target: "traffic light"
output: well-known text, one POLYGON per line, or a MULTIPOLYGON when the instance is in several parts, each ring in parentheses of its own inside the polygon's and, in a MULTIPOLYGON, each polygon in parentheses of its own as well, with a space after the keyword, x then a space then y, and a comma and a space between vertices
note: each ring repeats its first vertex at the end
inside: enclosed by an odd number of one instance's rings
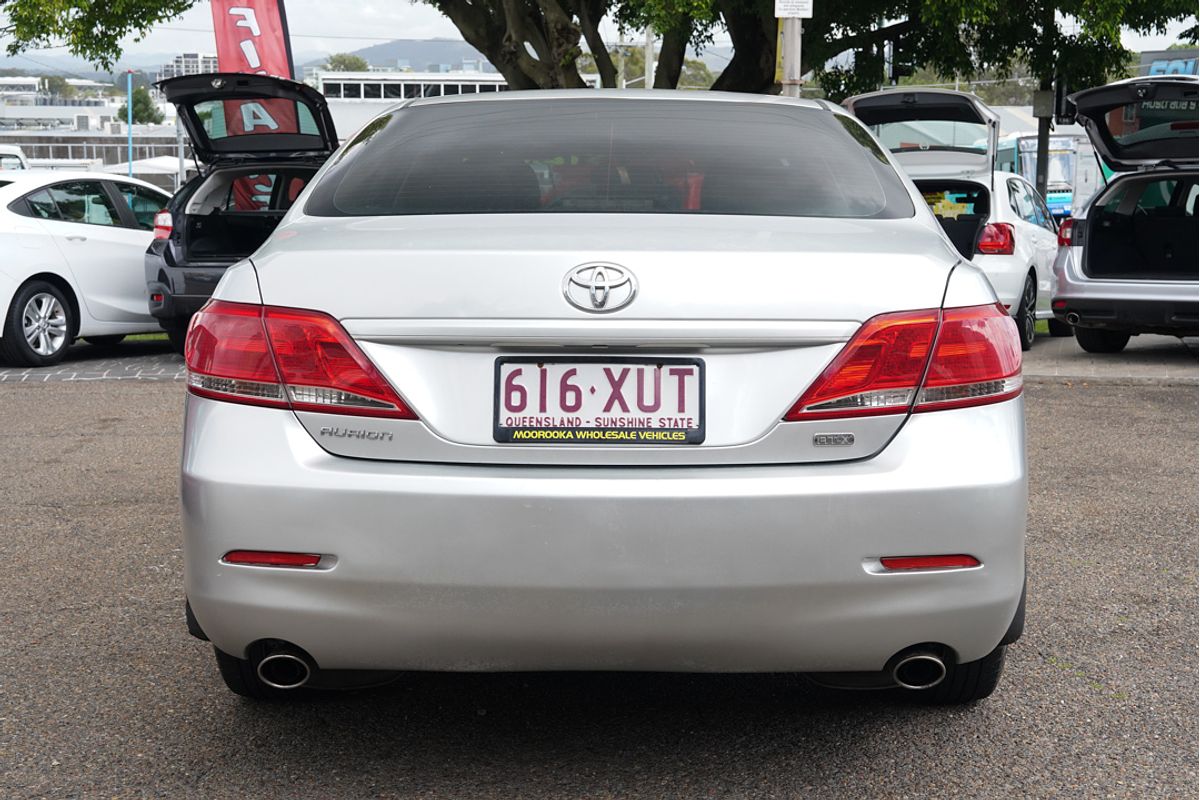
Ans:
POLYGON ((1074 105, 1067 97, 1075 92, 1065 75, 1059 73, 1054 80, 1054 119, 1056 124, 1067 125, 1075 123, 1076 119, 1076 110, 1074 105))

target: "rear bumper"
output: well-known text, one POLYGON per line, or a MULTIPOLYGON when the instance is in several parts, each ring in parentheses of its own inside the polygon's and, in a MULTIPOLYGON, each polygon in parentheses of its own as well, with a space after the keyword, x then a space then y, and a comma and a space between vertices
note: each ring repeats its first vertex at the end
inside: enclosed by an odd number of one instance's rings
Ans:
POLYGON ((145 267, 149 313, 163 323, 188 319, 208 301, 228 266, 203 266, 181 267, 170 264, 160 242, 155 242, 145 255, 145 267), (161 295, 162 300, 155 300, 154 295, 161 295))
POLYGON ((1155 333, 1180 336, 1197 335, 1200 328, 1200 311, 1198 302, 1106 299, 1095 300, 1062 298, 1066 306, 1055 310, 1055 318, 1079 327, 1108 329, 1140 333, 1155 333))
POLYGON ((1095 280, 1084 275, 1078 265, 1078 247, 1060 248, 1055 267, 1058 288, 1051 302, 1056 319, 1081 327, 1101 328, 1139 333, 1154 333, 1179 336, 1197 335, 1200 324, 1200 286, 1194 281, 1167 282, 1163 281, 1095 280))
POLYGON ((684 671, 878 671, 893 653, 919 642, 943 643, 965 661, 980 658, 1000 643, 1014 617, 1023 587, 1026 484, 1022 399, 980 408, 915 415, 882 454, 868 461, 817 465, 671 468, 529 468, 381 462, 335 457, 322 450, 289 412, 221 403, 189 396, 182 475, 187 594, 200 626, 218 648, 238 655, 259 638, 280 638, 305 648, 322 668, 465 670, 633 669, 684 671), (867 568, 879 556, 970 553, 984 564, 973 570, 876 575, 867 568), (303 571, 224 565, 220 556, 236 548, 324 553, 333 568, 303 571))

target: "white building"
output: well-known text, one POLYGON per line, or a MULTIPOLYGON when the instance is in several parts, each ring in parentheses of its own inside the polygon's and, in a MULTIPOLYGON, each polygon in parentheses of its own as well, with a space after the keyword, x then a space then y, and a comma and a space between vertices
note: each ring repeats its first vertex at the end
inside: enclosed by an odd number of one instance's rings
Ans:
POLYGON ((176 56, 171 63, 162 65, 155 77, 155 82, 169 78, 205 73, 218 72, 217 56, 213 54, 185 53, 176 56))
POLYGON ((9 76, 0 78, 0 102, 23 102, 31 104, 35 101, 41 85, 41 78, 33 76, 9 76))

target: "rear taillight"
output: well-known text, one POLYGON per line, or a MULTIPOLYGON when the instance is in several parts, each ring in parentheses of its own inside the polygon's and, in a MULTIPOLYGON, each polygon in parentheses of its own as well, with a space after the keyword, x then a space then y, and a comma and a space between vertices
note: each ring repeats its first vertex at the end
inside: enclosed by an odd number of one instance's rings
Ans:
POLYGON ((417 417, 335 319, 321 312, 218 301, 212 301, 193 317, 185 344, 189 392, 213 399, 306 411, 407 419, 417 417))
POLYGON ((163 210, 155 215, 153 223, 153 239, 167 239, 172 234, 173 224, 172 216, 169 211, 163 210))
POLYGON ((971 307, 886 314, 868 320, 783 418, 787 421, 842 418, 927 411, 993 403, 1016 396, 1021 390, 1021 351, 1015 324, 998 304, 971 307))
POLYGON ((1021 366, 1021 350, 1018 332, 1013 320, 998 304, 944 310, 934 353, 913 410, 919 412, 994 403, 1019 395, 1022 389, 1021 366))
POLYGON ((1072 246, 1073 231, 1075 224, 1075 219, 1066 219, 1061 224, 1058 231, 1058 246, 1072 246))
POLYGON ((787 414, 786 420, 863 416, 906 412, 911 405, 925 368, 937 328, 939 312, 935 310, 880 315, 868 320, 787 414))
POLYGON ((1010 255, 1014 253, 1015 245, 1014 229, 1012 225, 1007 223, 990 223, 984 226, 979 236, 976 249, 978 254, 997 255, 1010 255))

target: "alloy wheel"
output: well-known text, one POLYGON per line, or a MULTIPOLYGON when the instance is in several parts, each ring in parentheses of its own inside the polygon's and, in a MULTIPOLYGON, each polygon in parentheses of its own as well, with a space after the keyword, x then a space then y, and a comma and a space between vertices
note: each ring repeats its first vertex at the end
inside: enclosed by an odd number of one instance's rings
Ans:
POLYGON ((1023 321, 1025 341, 1031 342, 1035 339, 1036 317, 1036 296, 1032 279, 1027 277, 1021 301, 1024 313, 1024 317, 1023 321))
POLYGON ((66 345, 68 333, 68 319, 66 311, 60 300, 51 294, 43 292, 33 295, 25 305, 22 315, 22 327, 25 338, 31 349, 40 356, 52 356, 66 345))

